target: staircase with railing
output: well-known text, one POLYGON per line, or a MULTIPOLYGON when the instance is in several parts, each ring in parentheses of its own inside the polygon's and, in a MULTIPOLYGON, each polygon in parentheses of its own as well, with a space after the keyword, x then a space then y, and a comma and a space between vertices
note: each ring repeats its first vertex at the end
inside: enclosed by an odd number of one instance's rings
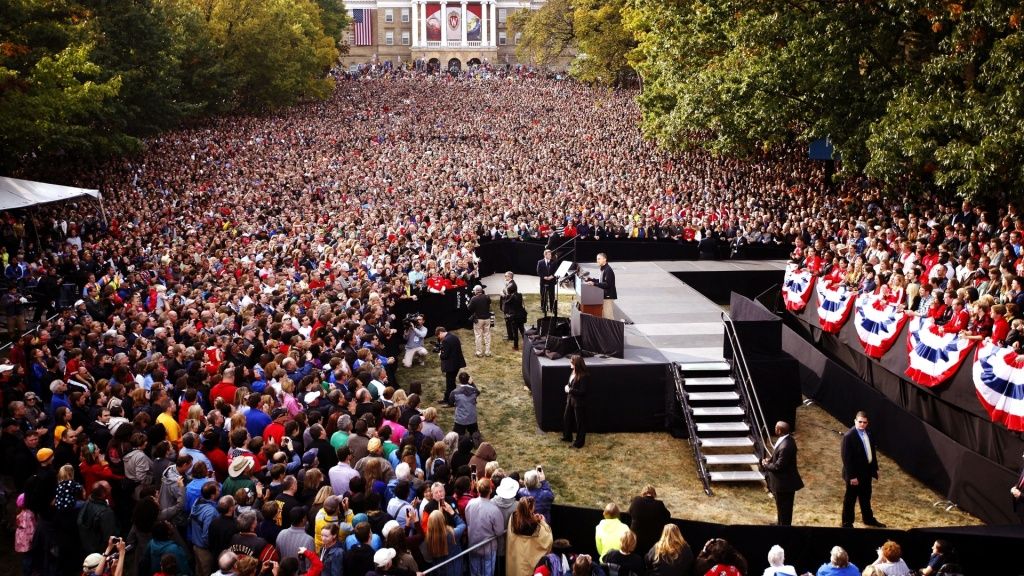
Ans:
POLYGON ((672 378, 675 385, 677 398, 681 404, 698 472, 706 494, 712 495, 712 483, 764 482, 765 478, 760 468, 760 459, 771 454, 771 438, 732 319, 723 311, 722 316, 726 344, 732 358, 728 361, 678 362, 674 364, 672 378))

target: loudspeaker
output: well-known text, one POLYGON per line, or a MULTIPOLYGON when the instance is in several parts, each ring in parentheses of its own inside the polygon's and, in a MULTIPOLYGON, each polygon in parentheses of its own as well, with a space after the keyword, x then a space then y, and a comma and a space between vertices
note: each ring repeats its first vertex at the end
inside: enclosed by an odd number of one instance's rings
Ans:
POLYGON ((548 335, 545 348, 548 351, 564 356, 578 352, 579 348, 575 338, 567 336, 560 336, 548 335))
POLYGON ((566 336, 570 335, 570 323, 569 318, 559 317, 542 317, 537 320, 538 333, 542 336, 566 336))

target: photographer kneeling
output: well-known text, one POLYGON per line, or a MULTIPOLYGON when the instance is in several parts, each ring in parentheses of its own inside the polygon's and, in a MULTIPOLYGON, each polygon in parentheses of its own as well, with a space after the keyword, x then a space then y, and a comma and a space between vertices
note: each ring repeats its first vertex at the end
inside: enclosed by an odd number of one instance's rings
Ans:
POLYGON ((404 336, 406 341, 403 362, 403 366, 411 369, 414 359, 418 358, 417 362, 421 365, 425 364, 424 358, 428 355, 428 351, 424 346, 424 340, 427 334, 427 329, 425 325, 425 320, 422 314, 416 314, 411 316, 407 316, 404 322, 405 326, 404 336))

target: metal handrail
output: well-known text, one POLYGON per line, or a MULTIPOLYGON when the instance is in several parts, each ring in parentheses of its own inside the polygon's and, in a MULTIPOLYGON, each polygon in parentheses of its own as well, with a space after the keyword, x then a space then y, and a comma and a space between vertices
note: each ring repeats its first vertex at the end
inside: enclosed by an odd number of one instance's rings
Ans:
POLYGON ((422 572, 422 574, 428 574, 457 559, 467 554, 473 550, 499 538, 499 536, 493 536, 472 546, 432 567, 422 572))
POLYGON ((699 475, 707 495, 712 497, 713 493, 710 482, 710 473, 707 468, 703 455, 692 412, 689 405, 678 365, 673 363, 669 365, 677 396, 684 414, 690 442, 699 475))
POLYGON ((771 432, 768 428, 757 394, 753 387, 749 369, 737 335, 733 321, 729 315, 723 311, 721 315, 725 328, 725 333, 729 339, 730 346, 733 352, 733 369, 736 379, 740 384, 739 389, 748 405, 754 429, 757 430, 756 438, 763 456, 768 456, 772 454, 771 432))

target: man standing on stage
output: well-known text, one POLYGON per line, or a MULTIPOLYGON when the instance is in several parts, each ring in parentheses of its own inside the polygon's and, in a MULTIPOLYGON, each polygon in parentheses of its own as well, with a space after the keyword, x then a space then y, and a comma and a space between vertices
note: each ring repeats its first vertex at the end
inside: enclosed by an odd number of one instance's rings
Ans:
POLYGON ((884 529, 885 525, 877 520, 872 511, 871 500, 873 479, 878 479, 877 449, 874 439, 867 431, 869 421, 865 412, 861 411, 856 414, 854 427, 849 430, 842 439, 841 450, 843 465, 843 478, 846 485, 841 519, 842 527, 851 528, 853 524, 855 501, 859 501, 864 524, 884 529))
POLYGON ((478 284, 473 289, 473 296, 470 300, 467 307, 470 314, 473 320, 473 325, 476 357, 491 356, 491 339, 490 326, 491 320, 490 299, 484 292, 482 286, 478 284))
POLYGON ((604 291, 603 317, 609 319, 613 319, 612 306, 612 302, 617 296, 614 271, 607 262, 607 256, 603 253, 599 253, 595 259, 600 268, 600 279, 596 280, 592 278, 585 280, 593 286, 600 288, 604 291))
POLYGON ((454 401, 450 396, 455 387, 456 379, 460 369, 467 366, 462 350, 461 341, 454 333, 448 332, 444 326, 440 326, 435 329, 435 334, 440 346, 439 357, 442 371, 445 375, 445 391, 443 401, 449 407, 454 407, 454 401))
POLYGON ((775 433, 778 438, 774 446, 774 451, 771 457, 762 459, 762 464, 768 475, 768 485, 774 495, 777 511, 777 525, 788 526, 792 524, 793 509, 796 491, 803 488, 804 484, 798 470, 797 455, 797 445, 790 433, 790 425, 783 421, 778 421, 775 427, 775 433))
POLYGON ((539 260, 537 264, 537 275, 540 280, 541 310, 546 317, 549 311, 553 313, 557 310, 557 306, 555 294, 556 281, 555 274, 557 270, 557 264, 553 259, 551 250, 545 250, 543 259, 539 260))

